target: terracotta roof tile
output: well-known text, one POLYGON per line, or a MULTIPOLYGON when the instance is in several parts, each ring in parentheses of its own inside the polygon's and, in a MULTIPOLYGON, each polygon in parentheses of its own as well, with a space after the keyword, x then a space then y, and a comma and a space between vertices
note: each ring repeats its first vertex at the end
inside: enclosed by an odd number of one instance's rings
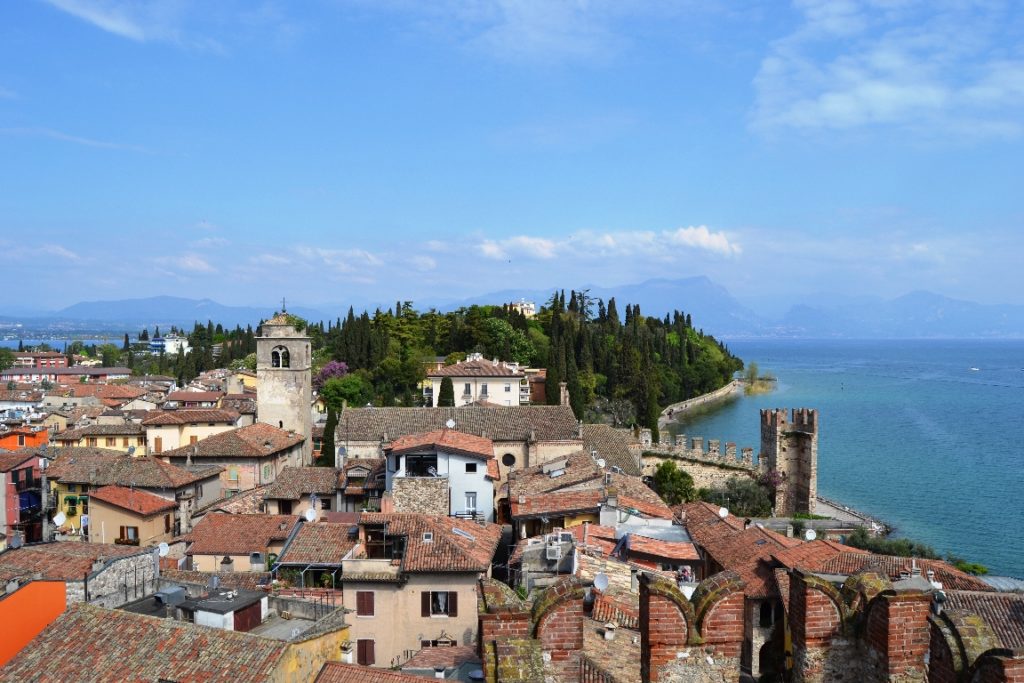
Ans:
POLYGON ((457 363, 429 372, 426 377, 497 377, 520 378, 525 377, 525 373, 520 370, 512 368, 502 362, 497 363, 486 359, 476 359, 457 363))
POLYGON ((900 579, 901 572, 909 573, 914 562, 924 575, 929 568, 935 572, 935 580, 942 583, 945 588, 951 590, 965 590, 991 592, 993 588, 979 579, 970 575, 943 561, 846 551, 840 553, 820 564, 815 568, 807 567, 813 571, 826 574, 849 575, 866 568, 874 568, 888 576, 892 580, 900 579))
POLYGON ((756 526, 740 531, 723 524, 722 533, 705 535, 700 544, 708 554, 724 569, 736 571, 746 583, 744 593, 749 597, 766 597, 774 594, 777 588, 769 562, 770 558, 779 551, 802 542, 756 526))
POLYGON ((18 549, 10 549, 0 554, 0 576, 5 579, 41 573, 44 579, 81 580, 85 574, 92 572, 93 564, 98 561, 115 559, 150 552, 150 548, 141 550, 137 547, 108 544, 77 542, 52 542, 38 544, 26 545, 18 549))
POLYGON ((272 575, 268 572, 205 572, 162 568, 160 572, 161 578, 174 582, 185 583, 203 586, 208 586, 211 577, 217 576, 221 587, 227 589, 260 590, 271 582, 272 575))
POLYGON ((355 665, 328 662, 324 665, 314 683, 422 683, 425 679, 421 676, 355 665))
POLYGON ((160 497, 140 489, 133 489, 115 485, 102 487, 89 493, 91 501, 98 500, 144 516, 150 516, 166 510, 173 510, 176 506, 175 501, 160 497))
POLYGON ((317 522, 303 524, 299 531, 277 561, 282 564, 297 564, 308 565, 315 564, 340 565, 343 558, 354 548, 358 540, 357 535, 349 534, 354 526, 343 523, 317 522))
POLYGON ((320 496, 333 496, 338 486, 338 471, 333 468, 325 467, 295 467, 289 466, 282 469, 275 481, 266 488, 263 495, 263 499, 275 499, 298 500, 303 496, 314 493, 320 496))
POLYGON ((193 625, 189 623, 144 616, 121 610, 109 610, 78 602, 44 630, 5 666, 1 673, 5 681, 153 681, 164 680, 221 683, 265 682, 272 679, 287 647, 285 643, 242 633, 193 625))
POLYGON ((150 411, 147 416, 142 422, 143 426, 172 425, 198 423, 205 423, 236 424, 240 415, 233 410, 211 409, 183 409, 181 410, 168 410, 150 411))
POLYGON ((190 454, 193 458, 254 457, 265 457, 288 449, 304 442, 304 436, 262 423, 257 423, 213 435, 189 445, 163 452, 161 457, 186 457, 190 454))
POLYGON ((34 450, 25 449, 11 452, 9 451, 0 451, 0 472, 6 472, 18 468, 27 463, 33 465, 35 465, 34 458, 38 457, 34 450))
POLYGON ((541 441, 566 441, 579 440, 577 422, 570 406, 514 406, 510 407, 408 408, 395 407, 385 408, 350 408, 345 411, 345 417, 339 420, 337 443, 347 438, 353 441, 389 441, 410 434, 421 433, 443 428, 449 419, 455 420, 457 431, 484 436, 495 441, 526 441, 532 436, 541 441))
POLYGON ((441 429, 423 433, 411 434, 395 439, 387 448, 391 453, 398 454, 421 451, 426 449, 457 453, 470 456, 484 458, 493 458, 494 450, 493 443, 490 439, 462 432, 452 429, 441 429))
POLYGON ((222 512, 232 514, 254 514, 263 512, 263 493, 270 485, 264 485, 233 495, 228 498, 217 501, 203 509, 204 513, 222 512))
POLYGON ((122 453, 101 449, 70 448, 62 450, 60 455, 55 459, 48 470, 48 476, 66 483, 85 483, 95 486, 118 485, 141 488, 153 488, 176 489, 216 476, 220 469, 207 467, 202 470, 191 471, 148 456, 132 457, 122 453))
POLYGON ((626 474, 640 477, 641 471, 638 463, 641 451, 639 441, 632 437, 628 430, 618 429, 602 424, 582 424, 582 434, 585 452, 597 451, 597 456, 605 461, 607 467, 617 466, 626 474))
POLYGON ((402 669, 418 669, 451 668, 465 664, 479 664, 480 660, 476 653, 476 648, 472 646, 455 646, 453 647, 431 647, 423 648, 402 665, 402 669))
POLYGON ((364 512, 360 518, 360 526, 387 524, 387 534, 406 536, 406 547, 401 569, 406 572, 485 572, 490 567, 500 539, 501 529, 499 525, 487 523, 482 525, 472 521, 446 517, 438 517, 415 513, 374 513, 364 512), (432 532, 432 540, 426 542, 423 538, 424 532, 432 532))
POLYGON ((168 394, 165 400, 175 402, 217 402, 224 394, 218 391, 176 391, 168 394))
POLYGON ((68 430, 54 437, 54 441, 77 441, 83 438, 93 436, 145 436, 146 429, 138 423, 126 423, 124 424, 94 424, 68 430))
POLYGON ((191 555, 247 555, 253 552, 265 552, 272 542, 286 540, 300 520, 299 516, 287 515, 239 514, 210 513, 204 516, 191 532, 192 544, 186 554, 191 555))
POLYGON ((978 615, 988 624, 999 639, 1001 647, 1020 650, 1024 648, 1024 595, 1017 593, 1009 594, 1003 593, 950 590, 946 592, 945 609, 978 615))
POLYGON ((788 568, 794 568, 798 567, 813 570, 843 552, 849 552, 867 554, 869 552, 824 539, 814 541, 803 543, 777 552, 773 556, 779 563, 788 568))

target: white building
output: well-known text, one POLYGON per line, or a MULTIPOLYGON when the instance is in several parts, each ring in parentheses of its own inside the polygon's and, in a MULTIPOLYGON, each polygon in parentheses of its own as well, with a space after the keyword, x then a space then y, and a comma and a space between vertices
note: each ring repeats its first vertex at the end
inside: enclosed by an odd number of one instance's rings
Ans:
POLYGON ((442 382, 445 377, 450 378, 453 384, 455 407, 463 406, 481 401, 502 406, 513 406, 530 404, 530 388, 526 374, 515 362, 493 361, 484 359, 480 353, 473 353, 464 361, 428 373, 427 378, 428 385, 424 389, 424 397, 430 406, 437 406, 442 382))
MULTIPOLYGON (((399 479, 406 491, 414 489, 407 481, 414 478, 437 480, 447 479, 448 501, 448 515, 494 521, 494 481, 498 476, 497 462, 494 457, 494 446, 492 440, 448 429, 436 431, 405 436, 393 441, 386 450, 386 490, 393 493, 399 479)), ((423 486, 423 495, 436 496, 436 488, 423 486)), ((443 507, 436 501, 422 501, 425 507, 443 507)))

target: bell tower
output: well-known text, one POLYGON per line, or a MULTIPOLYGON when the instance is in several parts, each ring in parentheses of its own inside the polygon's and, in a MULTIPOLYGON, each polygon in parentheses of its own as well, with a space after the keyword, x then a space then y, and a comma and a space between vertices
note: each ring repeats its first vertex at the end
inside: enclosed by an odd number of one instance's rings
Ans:
POLYGON ((263 323, 257 341, 257 421, 303 435, 305 439, 302 460, 305 465, 311 464, 312 435, 311 341, 304 331, 295 327, 295 319, 282 312, 263 323))

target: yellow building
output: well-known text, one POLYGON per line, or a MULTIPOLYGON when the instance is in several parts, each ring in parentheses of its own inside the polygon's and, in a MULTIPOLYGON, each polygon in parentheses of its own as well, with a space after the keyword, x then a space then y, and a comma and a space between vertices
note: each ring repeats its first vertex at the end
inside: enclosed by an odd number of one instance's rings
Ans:
POLYGON ((90 504, 89 514, 90 538, 92 542, 127 545, 152 546, 170 540, 174 529, 175 502, 140 489, 111 485, 96 489, 88 497, 90 504))
POLYGON ((134 423, 123 424, 95 424, 69 430, 55 436, 53 440, 58 447, 65 448, 98 448, 136 455, 145 455, 146 439, 146 430, 142 425, 134 423))

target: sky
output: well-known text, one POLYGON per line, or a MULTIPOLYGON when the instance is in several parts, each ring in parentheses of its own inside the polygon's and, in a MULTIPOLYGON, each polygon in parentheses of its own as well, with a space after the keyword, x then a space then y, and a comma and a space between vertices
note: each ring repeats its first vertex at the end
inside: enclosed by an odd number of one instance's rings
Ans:
POLYGON ((767 309, 824 297, 898 296, 919 289, 986 303, 1024 304, 1024 6, 1011 0, 743 0, 305 0, 301 2, 70 0, 0 2, 0 240, 5 288, 38 305, 59 308, 80 301, 170 294, 252 306, 287 300, 312 306, 371 300, 460 298, 513 288, 612 286, 656 278, 710 277, 748 305, 767 309))

